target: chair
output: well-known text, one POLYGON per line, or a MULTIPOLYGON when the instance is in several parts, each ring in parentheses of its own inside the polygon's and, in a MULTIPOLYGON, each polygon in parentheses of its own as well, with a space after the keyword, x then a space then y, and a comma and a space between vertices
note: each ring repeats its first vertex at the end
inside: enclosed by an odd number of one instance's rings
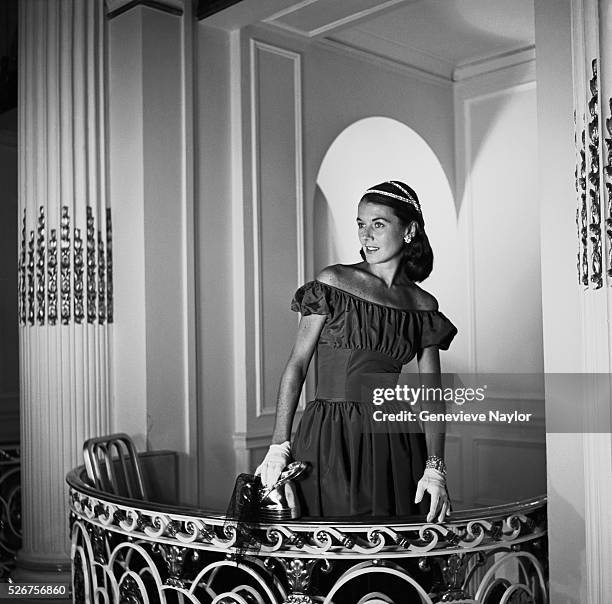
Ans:
POLYGON ((88 439, 83 446, 83 450, 87 474, 90 481, 97 489, 120 496, 147 501, 148 499, 137 452, 131 438, 126 433, 117 433, 110 435, 88 439))

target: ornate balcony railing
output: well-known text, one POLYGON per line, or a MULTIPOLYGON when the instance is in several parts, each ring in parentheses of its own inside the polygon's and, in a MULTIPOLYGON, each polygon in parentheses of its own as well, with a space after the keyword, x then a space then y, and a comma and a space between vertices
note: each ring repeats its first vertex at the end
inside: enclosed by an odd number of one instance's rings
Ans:
POLYGON ((18 445, 0 445, 0 580, 8 577, 14 568, 16 554, 21 545, 21 498, 20 469, 20 453, 18 445))
POLYGON ((454 513, 452 522, 437 524, 393 519, 387 522, 318 522, 296 521, 280 524, 259 524, 253 530, 259 544, 257 548, 237 548, 237 530, 220 514, 120 498, 94 489, 87 483, 82 466, 69 473, 74 601, 90 604, 114 603, 267 604, 335 604, 433 603, 442 602, 493 604, 547 604, 546 535, 546 500, 541 498, 477 510, 454 513))

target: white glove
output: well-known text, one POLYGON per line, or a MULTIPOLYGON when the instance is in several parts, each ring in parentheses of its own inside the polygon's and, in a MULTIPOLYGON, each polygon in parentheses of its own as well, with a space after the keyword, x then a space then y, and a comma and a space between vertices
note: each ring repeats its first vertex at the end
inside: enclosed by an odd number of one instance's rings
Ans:
POLYGON ((428 492, 431 498, 430 509, 426 519, 430 523, 435 517, 439 508, 438 522, 443 522, 447 516, 451 515, 451 504, 446 485, 446 479, 444 474, 438 470, 431 468, 426 468, 422 477, 417 484, 417 489, 415 499, 415 503, 419 503, 423 498, 424 493, 428 492))
POLYGON ((278 480, 282 471, 290 463, 291 455, 290 442, 285 440, 282 444, 271 444, 264 459, 255 471, 255 475, 261 475, 262 484, 268 488, 273 486, 278 480))

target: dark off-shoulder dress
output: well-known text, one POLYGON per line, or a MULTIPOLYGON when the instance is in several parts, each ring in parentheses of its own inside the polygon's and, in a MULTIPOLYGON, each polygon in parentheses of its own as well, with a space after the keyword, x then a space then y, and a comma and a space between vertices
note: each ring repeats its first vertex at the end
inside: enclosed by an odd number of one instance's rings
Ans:
POLYGON ((402 365, 410 361, 420 349, 434 345, 442 349, 448 348, 458 330, 440 311, 402 310, 371 302, 342 290, 318 281, 310 281, 296 291, 291 309, 305 315, 315 314, 328 315, 317 345, 317 381, 316 398, 307 405, 292 443, 293 458, 309 462, 311 469, 305 478, 296 483, 303 514, 309 516, 394 516, 426 513, 429 504, 414 504, 416 486, 424 471, 426 456, 425 439, 423 433, 381 431, 372 427, 372 405, 365 402, 362 392, 364 374, 400 373, 402 365))

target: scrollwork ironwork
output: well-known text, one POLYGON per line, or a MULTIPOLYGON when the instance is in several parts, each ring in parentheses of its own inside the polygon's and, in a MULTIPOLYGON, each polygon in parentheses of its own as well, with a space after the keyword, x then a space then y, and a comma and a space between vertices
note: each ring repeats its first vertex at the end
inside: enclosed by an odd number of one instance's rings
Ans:
POLYGON ((169 576, 165 581, 165 584, 170 586, 183 588, 187 585, 183 578, 183 568, 185 563, 187 552, 186 548, 173 545, 160 544, 159 549, 166 564, 169 576))
POLYGON ((21 501, 20 478, 20 455, 19 448, 14 445, 0 447, 0 578, 3 579, 9 576, 13 569, 16 554, 21 545, 21 501))
POLYGON ((456 600, 464 603, 517 602, 529 597, 534 604, 547 604, 545 565, 546 518, 544 500, 535 500, 512 506, 493 508, 483 517, 461 517, 457 514, 451 523, 394 523, 358 524, 323 522, 255 525, 259 547, 251 551, 236 547, 236 533, 228 532, 224 516, 197 514, 185 508, 165 512, 141 501, 126 502, 87 487, 80 478, 82 468, 69 474, 75 601, 96 604, 124 601, 173 601, 181 598, 191 604, 240 602, 273 604, 340 603, 349 592, 353 601, 403 603, 396 595, 400 584, 426 604, 456 600))

